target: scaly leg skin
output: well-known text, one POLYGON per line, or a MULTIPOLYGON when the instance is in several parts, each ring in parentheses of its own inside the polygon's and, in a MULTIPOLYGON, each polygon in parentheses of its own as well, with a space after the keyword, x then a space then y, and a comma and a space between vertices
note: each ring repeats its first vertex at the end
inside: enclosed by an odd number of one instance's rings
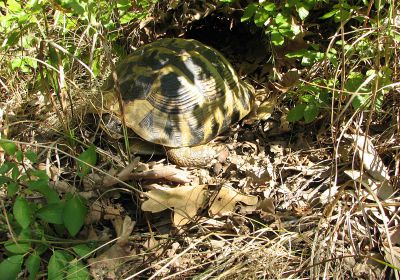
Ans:
POLYGON ((166 154, 168 159, 169 160, 179 166, 184 167, 204 167, 210 164, 212 160, 218 158, 221 152, 227 149, 224 145, 213 145, 207 144, 205 145, 201 145, 192 147, 172 148, 168 150, 166 154))

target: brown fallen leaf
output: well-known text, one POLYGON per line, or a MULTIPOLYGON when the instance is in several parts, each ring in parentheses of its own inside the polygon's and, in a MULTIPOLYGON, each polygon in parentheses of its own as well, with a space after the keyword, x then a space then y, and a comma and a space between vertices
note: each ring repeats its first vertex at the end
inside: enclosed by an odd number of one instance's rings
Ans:
POLYGON ((211 206, 210 204, 209 214, 212 216, 225 216, 229 215, 233 212, 235 207, 237 203, 241 202, 247 205, 256 205, 258 202, 258 197, 250 195, 241 194, 236 190, 230 187, 223 186, 217 194, 215 198, 211 200, 211 206))
POLYGON ((392 185, 386 180, 382 182, 378 181, 367 174, 362 175, 360 171, 356 170, 345 170, 344 173, 350 177, 353 181, 360 182, 365 186, 370 188, 376 195, 379 199, 384 200, 388 199, 389 198, 394 194, 395 190, 394 190, 392 185))
POLYGON ((274 200, 271 198, 264 198, 264 199, 260 201, 257 208, 267 214, 275 214, 275 209, 274 200))
POLYGON ((173 188, 162 187, 158 187, 145 193, 149 200, 144 201, 141 208, 143 211, 158 212, 171 208, 172 208, 174 212, 173 219, 174 226, 181 226, 190 222, 192 218, 196 215, 199 209, 203 207, 206 201, 207 193, 207 185, 199 185, 195 186, 185 186, 173 188))
POLYGON ((362 135, 351 135, 356 144, 355 148, 360 159, 366 171, 375 179, 379 181, 382 181, 390 179, 387 168, 383 162, 370 139, 362 135))
POLYGON ((127 215, 122 222, 118 222, 113 225, 117 226, 116 231, 120 234, 118 239, 116 243, 99 256, 92 258, 88 260, 90 267, 91 275, 99 275, 103 274, 103 270, 107 272, 107 277, 112 279, 116 279, 115 271, 120 265, 133 257, 129 248, 127 245, 128 239, 134 228, 135 222, 130 219, 127 215))

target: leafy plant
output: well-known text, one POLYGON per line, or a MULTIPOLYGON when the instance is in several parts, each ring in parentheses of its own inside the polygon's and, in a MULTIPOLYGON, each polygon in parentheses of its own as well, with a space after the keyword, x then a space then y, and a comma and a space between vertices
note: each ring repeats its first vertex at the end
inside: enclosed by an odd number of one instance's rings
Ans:
MULTIPOLYGON (((13 202, 12 210, 7 217, 12 237, 4 243, 4 248, 8 257, 0 263, 0 275, 7 275, 5 279, 15 279, 25 266, 29 279, 36 279, 40 266, 47 262, 43 255, 47 250, 54 250, 48 264, 48 279, 71 279, 74 272, 74 279, 88 279, 88 272, 81 262, 75 260, 79 253, 75 256, 65 249, 56 248, 51 244, 53 240, 76 236, 82 227, 87 213, 86 203, 83 198, 75 194, 68 194, 64 199, 60 199, 58 194, 49 184, 49 178, 45 171, 33 168, 39 158, 33 150, 20 151, 16 144, 7 140, 1 140, 0 145, 7 155, 7 159, 0 167, 0 182, 2 186, 7 188, 7 195, 13 202), (43 198, 34 202, 29 197, 35 194, 40 194, 43 198)), ((90 248, 89 245, 79 244, 76 248, 76 252, 88 251, 83 247, 90 248)))
POLYGON ((291 0, 278 3, 280 2, 272 1, 260 1, 257 3, 252 3, 247 6, 242 17, 242 22, 246 21, 253 20, 256 25, 262 27, 266 27, 266 33, 270 34, 272 44, 279 46, 284 44, 285 39, 293 39, 296 35, 300 33, 300 27, 293 18, 294 13, 303 22, 308 16, 311 9, 318 3, 327 1, 319 0, 313 0, 299 1, 291 0))
POLYGON ((297 105, 289 111, 288 116, 288 121, 292 122, 299 121, 303 119, 307 123, 314 121, 318 116, 321 110, 329 108, 331 98, 326 87, 327 85, 322 81, 317 81, 313 84, 302 84, 297 88, 296 95, 299 99, 297 105))

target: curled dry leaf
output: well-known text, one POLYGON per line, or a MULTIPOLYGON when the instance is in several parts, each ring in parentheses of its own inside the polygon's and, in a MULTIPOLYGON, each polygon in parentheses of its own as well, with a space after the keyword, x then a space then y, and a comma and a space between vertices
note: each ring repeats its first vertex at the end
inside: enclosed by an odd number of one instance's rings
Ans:
POLYGON ((107 176, 101 177, 97 175, 95 176, 86 176, 85 185, 85 189, 89 189, 104 188, 108 189, 121 181, 125 182, 126 181, 134 179, 150 179, 154 180, 161 179, 183 184, 191 181, 189 171, 183 170, 171 165, 155 164, 141 163, 139 157, 136 157, 131 163, 118 172, 113 169, 109 171, 107 176))
POLYGON ((109 176, 104 177, 103 184, 104 187, 110 187, 118 183, 119 179, 121 181, 125 181, 129 180, 132 176, 132 171, 136 168, 137 168, 139 162, 139 158, 137 157, 129 164, 124 168, 115 176, 115 173, 116 172, 109 172, 110 175, 114 175, 114 176, 109 176))
POLYGON ((156 189, 151 190, 145 193, 149 200, 144 201, 141 208, 144 211, 159 212, 169 208, 172 208, 174 212, 173 220, 174 226, 181 226, 187 224, 197 213, 199 209, 203 207, 206 201, 207 191, 207 185, 198 185, 196 186, 185 186, 173 188, 159 187, 156 189))
POLYGON ((154 165, 151 169, 142 171, 140 172, 134 172, 132 175, 133 178, 138 179, 163 179, 174 182, 183 184, 186 183, 190 182, 190 174, 188 171, 180 169, 174 166, 170 165, 164 166, 166 165, 159 164, 158 165, 154 165))
POLYGON ((364 167, 371 176, 375 179, 379 181, 384 181, 389 179, 388 171, 386 167, 383 163, 373 144, 370 139, 362 135, 351 135, 356 144, 356 150, 359 157, 364 167))
POLYGON ((250 195, 241 194, 236 190, 230 187, 223 186, 217 194, 215 198, 211 200, 211 203, 209 211, 210 215, 214 216, 218 215, 219 216, 224 216, 229 215, 233 212, 235 207, 237 203, 241 202, 247 205, 256 205, 258 202, 258 197, 250 195))

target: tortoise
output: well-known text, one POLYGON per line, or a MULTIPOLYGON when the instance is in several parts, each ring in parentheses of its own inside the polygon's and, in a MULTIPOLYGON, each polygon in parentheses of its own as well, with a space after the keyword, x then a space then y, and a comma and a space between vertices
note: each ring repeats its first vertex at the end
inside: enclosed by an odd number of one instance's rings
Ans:
POLYGON ((171 161, 180 166, 194 166, 205 165, 218 154, 218 149, 208 143, 221 133, 228 129, 230 125, 242 119, 251 111, 254 101, 254 88, 248 83, 240 79, 232 66, 220 52, 196 40, 175 38, 165 38, 150 43, 139 48, 116 65, 116 71, 119 90, 124 110, 120 110, 118 99, 115 94, 114 81, 110 77, 104 92, 104 102, 105 108, 120 117, 123 111, 126 126, 145 141, 165 147, 167 156, 171 161))

